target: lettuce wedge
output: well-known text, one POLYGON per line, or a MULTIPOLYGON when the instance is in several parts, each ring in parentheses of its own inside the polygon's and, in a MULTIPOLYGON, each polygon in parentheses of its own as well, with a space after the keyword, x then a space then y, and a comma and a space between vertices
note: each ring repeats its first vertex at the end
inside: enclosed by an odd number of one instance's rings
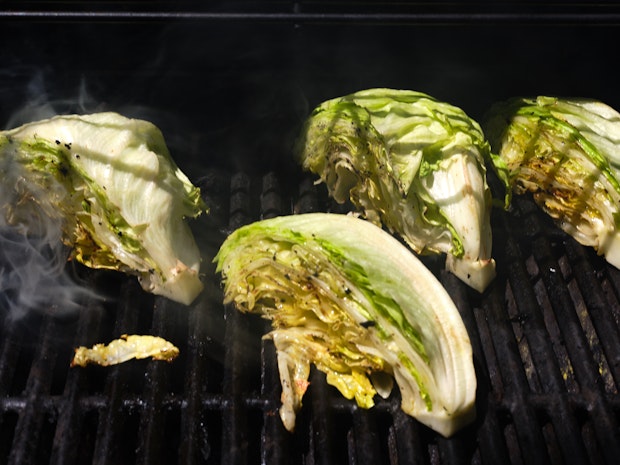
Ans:
POLYGON ((2 211, 6 224, 32 235, 44 234, 49 224, 60 224, 62 241, 71 249, 70 257, 92 268, 112 269, 136 275, 144 289, 185 304, 191 303, 203 288, 199 276, 200 254, 192 233, 184 219, 198 216, 205 208, 199 191, 178 167, 170 156, 161 131, 150 122, 128 118, 113 112, 85 115, 61 115, 0 132, 0 171, 4 185, 2 192, 2 211))
POLYGON ((486 178, 486 160, 489 155, 489 146, 477 122, 470 118, 460 109, 420 92, 379 88, 365 90, 324 102, 314 109, 301 131, 297 151, 303 168, 319 176, 333 198, 340 203, 350 201, 368 220, 385 226, 402 237, 416 253, 447 253, 446 267, 462 280, 478 291, 483 291, 495 276, 495 263, 491 255, 492 235, 490 223, 491 195, 486 178))
POLYGON ((495 104, 489 111, 485 119, 485 130, 493 149, 495 169, 508 182, 507 204, 512 194, 531 193, 538 206, 555 220, 557 225, 583 245, 592 247, 614 266, 620 269, 620 113, 602 102, 590 99, 577 99, 539 96, 534 98, 514 98, 495 104))
POLYGON ((271 321, 272 330, 266 337, 272 339, 276 349, 282 389, 281 419, 288 430, 294 430, 296 412, 301 408, 302 398, 307 388, 311 363, 326 374, 327 381, 349 399, 354 398, 361 408, 373 407, 375 394, 388 396, 395 378, 401 393, 403 411, 445 436, 449 436, 474 419, 476 382, 470 341, 458 310, 446 291, 431 272, 402 244, 387 232, 367 221, 353 216, 325 213, 307 213, 263 220, 241 227, 227 237, 215 258, 224 286, 224 301, 243 312, 254 312, 271 321))

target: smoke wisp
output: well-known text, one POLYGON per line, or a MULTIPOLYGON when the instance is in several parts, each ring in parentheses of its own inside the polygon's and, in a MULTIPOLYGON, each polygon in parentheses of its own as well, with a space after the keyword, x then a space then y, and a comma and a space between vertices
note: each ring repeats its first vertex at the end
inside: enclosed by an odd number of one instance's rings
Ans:
POLYGON ((42 312, 51 311, 66 313, 74 311, 88 298, 99 298, 97 293, 73 279, 66 268, 70 250, 63 242, 63 217, 55 202, 61 202, 66 194, 65 189, 50 176, 45 177, 45 183, 32 182, 35 176, 17 160, 8 143, 0 143, 0 174, 2 181, 0 185, 0 306, 3 311, 8 311, 12 318, 19 318, 34 310, 42 312))

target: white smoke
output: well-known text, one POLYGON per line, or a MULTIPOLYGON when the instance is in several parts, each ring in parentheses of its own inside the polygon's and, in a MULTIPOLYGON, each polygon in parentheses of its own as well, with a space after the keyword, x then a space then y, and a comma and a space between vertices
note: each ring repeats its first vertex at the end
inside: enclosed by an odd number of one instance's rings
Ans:
POLYGON ((75 93, 69 96, 61 98, 51 95, 46 85, 47 75, 42 71, 36 71, 25 85, 25 102, 9 116, 8 120, 5 124, 5 129, 11 129, 33 121, 37 121, 53 117, 59 114, 95 112, 100 105, 95 101, 88 89, 85 80, 82 79, 75 93))
POLYGON ((70 251, 63 243, 63 217, 56 205, 68 194, 58 182, 46 182, 45 187, 40 186, 29 172, 15 157, 15 150, 4 139, 0 145, 0 217, 0 307, 14 318, 22 317, 32 310, 43 312, 54 310, 62 313, 75 311, 88 298, 97 298, 97 294, 70 276, 67 263, 70 251))

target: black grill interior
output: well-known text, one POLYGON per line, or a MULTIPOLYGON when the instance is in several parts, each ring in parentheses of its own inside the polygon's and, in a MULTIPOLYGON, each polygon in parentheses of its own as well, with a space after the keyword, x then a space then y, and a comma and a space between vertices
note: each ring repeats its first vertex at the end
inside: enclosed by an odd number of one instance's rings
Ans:
POLYGON ((442 270, 442 259, 423 258, 456 301, 472 340, 479 385, 477 422, 446 440, 400 412, 398 392, 366 412, 340 396, 315 369, 294 434, 285 431, 278 416, 280 389, 273 345, 261 339, 269 324, 223 305, 220 287, 211 260, 227 233, 248 222, 277 215, 315 211, 347 212, 347 207, 335 205, 311 176, 301 173, 292 156, 292 145, 304 117, 320 101, 364 88, 381 86, 417 89, 462 107, 474 118, 480 118, 492 102, 516 95, 556 94, 595 97, 620 109, 614 58, 607 49, 620 32, 620 12, 613 4, 551 4, 415 2, 223 2, 0 2, 0 109, 4 128, 53 112, 114 110, 154 121, 163 131, 177 163, 201 188, 212 213, 192 223, 203 252, 205 292, 190 308, 144 293, 133 278, 68 264, 72 277, 109 296, 103 301, 94 300, 73 311, 52 307, 14 319, 3 307, 0 322, 0 463, 13 464, 469 464, 613 464, 620 455, 620 271, 558 230, 527 197, 516 198, 511 211, 493 210, 494 250, 499 277, 482 296, 442 270), (134 361, 112 367, 69 368, 74 346, 110 341, 124 333, 158 334, 177 344, 182 354, 172 363, 134 361))

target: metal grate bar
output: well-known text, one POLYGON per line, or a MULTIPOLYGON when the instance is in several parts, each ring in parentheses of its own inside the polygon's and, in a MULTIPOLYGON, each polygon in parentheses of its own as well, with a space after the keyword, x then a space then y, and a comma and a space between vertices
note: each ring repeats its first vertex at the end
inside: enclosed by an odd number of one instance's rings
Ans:
MULTIPOLYGON (((481 423, 478 430, 478 441, 482 463, 488 464, 503 463, 512 463, 504 432, 506 412, 506 407, 502 404, 504 388, 499 367, 500 363, 499 356, 495 350, 492 334, 494 330, 490 326, 485 309, 477 305, 472 308, 476 329, 472 334, 481 336, 472 341, 478 378, 477 398, 478 422, 481 423)), ((499 279, 503 279, 502 268, 498 267, 499 279)), ((467 325, 468 317, 464 321, 467 325)), ((471 325, 469 322, 468 329, 471 325)))
MULTIPOLYGON (((285 430, 281 421, 278 411, 279 405, 274 403, 271 405, 267 405, 263 412, 262 418, 261 451, 261 462, 277 465, 289 462, 291 451, 289 445, 290 433, 285 430)), ((261 397, 275 400, 280 398, 281 390, 275 348, 271 340, 261 340, 261 397)), ((265 219, 289 213, 283 209, 282 188, 278 177, 275 173, 271 172, 263 176, 260 203, 261 218, 265 219)), ((265 321, 262 331, 266 334, 270 329, 270 322, 265 321)))
MULTIPOLYGON (((20 366, 19 359, 21 354, 24 350, 23 337, 23 321, 13 319, 11 315, 7 314, 4 319, 2 337, 0 341, 2 348, 0 355, 0 395, 5 396, 12 394, 15 391, 16 375, 17 370, 20 366)), ((32 337, 36 337, 35 333, 32 337)))
MULTIPOLYGON (((94 447, 93 465, 117 464, 125 460, 135 462, 135 449, 128 446, 134 442, 130 436, 131 428, 132 419, 123 408, 123 399, 126 398, 131 389, 131 376, 136 367, 121 364, 117 366, 108 367, 104 391, 107 405, 100 412, 97 430, 97 440, 94 447)), ((118 311, 113 333, 108 339, 118 337, 124 333, 135 333, 138 329, 138 315, 134 303, 140 300, 137 296, 142 294, 135 287, 136 283, 132 280, 123 282, 117 307, 118 311)))
POLYGON ((502 379, 503 391, 498 392, 507 403, 510 429, 505 430, 505 434, 515 434, 518 444, 508 439, 509 453, 518 453, 524 463, 539 463, 545 459, 546 450, 544 438, 541 433, 536 411, 527 399, 528 386, 517 346, 512 329, 503 309, 503 296, 495 286, 490 291, 483 305, 485 316, 493 330, 491 334, 495 351, 500 362, 499 369, 502 379), (518 446, 519 450, 512 450, 511 448, 518 446))
POLYGON ((44 317, 41 329, 40 342, 31 367, 24 395, 26 402, 24 408, 20 413, 15 430, 15 434, 8 463, 24 465, 37 463, 40 457, 44 457, 47 453, 43 450, 41 441, 43 435, 44 423, 50 412, 43 408, 42 402, 43 396, 47 396, 50 392, 53 368, 56 361, 57 353, 53 338, 57 330, 55 318, 44 317))
MULTIPOLYGON (((9 316, 5 315, 3 321, 2 336, 0 340, 0 398, 6 399, 11 393, 11 389, 19 357, 20 347, 19 341, 20 337, 20 332, 15 328, 16 324, 9 316)), ((18 417, 16 412, 11 409, 7 405, 3 405, 0 420, 0 453, 4 461, 10 453, 17 421, 18 417)))
POLYGON ((287 211, 283 211, 281 188, 279 179, 275 173, 271 172, 265 175, 262 179, 262 188, 260 198, 261 206, 260 204, 261 219, 266 219, 285 214, 291 214, 287 211))
POLYGON ((398 402, 392 407, 392 419, 393 423, 390 432, 394 446, 395 452, 390 455, 390 463, 418 465, 426 463, 425 457, 420 452, 424 447, 423 439, 419 435, 419 427, 410 416, 406 415, 400 408, 398 402))
POLYGON ((330 407, 329 396, 329 387, 326 382, 325 375, 312 367, 309 380, 311 384, 304 398, 304 404, 310 407, 309 411, 302 411, 298 416, 298 420, 304 420, 305 415, 310 415, 309 421, 310 425, 308 433, 308 444, 306 448, 309 452, 311 458, 310 463, 321 465, 335 464, 339 463, 338 448, 334 443, 337 441, 336 436, 338 433, 335 429, 337 419, 333 411, 330 407))
MULTIPOLYGON (((205 414, 202 408, 202 399, 205 393, 209 375, 206 359, 209 337, 208 315, 216 312, 216 308, 207 297, 203 297, 198 303, 189 310, 188 322, 189 330, 187 345, 186 349, 187 365, 185 381, 185 391, 186 405, 182 412, 181 431, 181 439, 179 450, 178 463, 190 464, 204 462, 213 454, 209 435, 205 427, 205 414)), ((207 288, 206 295, 211 294, 207 288)))
MULTIPOLYGON (((92 441, 85 440, 84 434, 85 428, 85 418, 91 410, 91 406, 80 402, 80 398, 87 388, 88 374, 82 370, 75 369, 69 371, 67 378, 59 411, 59 416, 56 428, 53 447, 50 459, 50 464, 75 464, 91 461, 90 452, 93 446, 92 441)), ((95 338, 100 329, 103 309, 96 303, 92 303, 80 309, 76 331, 75 346, 90 344, 95 338)))
MULTIPOLYGON (((224 340, 225 350, 223 391, 230 401, 223 411, 222 463, 239 464, 248 463, 248 411, 243 400, 247 380, 248 366, 246 356, 247 352, 243 345, 250 330, 248 318, 236 310, 230 305, 226 309, 226 331, 224 340)), ((229 229, 233 230, 251 221, 252 204, 251 178, 243 173, 239 173, 231 178, 231 192, 229 229)))
POLYGON ((448 439, 440 437, 437 440, 440 463, 443 463, 457 465, 464 465, 470 462, 470 460, 472 451, 470 450, 473 445, 470 441, 462 436, 457 435, 455 437, 448 439))
POLYGON ((325 210, 320 206, 319 196, 314 181, 311 177, 304 177, 300 182, 297 197, 293 209, 293 213, 311 213, 325 210))
MULTIPOLYGON (((170 373, 171 365, 150 361, 147 368, 145 387, 143 397, 142 415, 138 431, 138 443, 136 453, 136 463, 148 465, 167 464, 177 458, 168 454, 177 448, 173 446, 178 438, 174 434, 165 434, 174 430, 169 423, 170 419, 164 406, 165 395, 170 389, 170 373)), ((175 308, 171 301, 161 298, 157 298, 153 307, 153 322, 152 327, 148 334, 157 335, 171 340, 170 329, 178 325, 172 316, 180 313, 181 309, 175 308)))
POLYGON ((275 401, 279 399, 281 390, 276 362, 276 353, 273 344, 269 341, 262 341, 261 348, 261 397, 274 400, 265 406, 262 419, 263 423, 261 437, 261 462, 275 465, 280 464, 288 463, 292 452, 289 447, 290 439, 290 434, 284 429, 278 412, 279 404, 275 401))
POLYGON ((360 465, 373 465, 381 462, 383 457, 382 452, 377 425, 377 419, 376 410, 371 411, 355 408, 352 414, 353 420, 353 424, 351 432, 354 444, 353 457, 354 462, 360 465))
POLYGON ((99 11, 52 11, 30 10, 2 10, 0 14, 0 19, 15 20, 78 21, 125 21, 129 22, 150 21, 208 21, 237 23, 246 22, 254 24, 264 22, 290 24, 319 23, 332 23, 394 25, 402 24, 411 25, 465 25, 477 24, 481 25, 516 24, 578 25, 582 27, 590 24, 595 26, 620 24, 620 16, 617 12, 547 13, 512 12, 506 13, 413 13, 409 12, 391 13, 338 12, 334 13, 325 13, 301 12, 297 13, 283 12, 214 12, 192 11, 121 11, 117 10, 99 11))

